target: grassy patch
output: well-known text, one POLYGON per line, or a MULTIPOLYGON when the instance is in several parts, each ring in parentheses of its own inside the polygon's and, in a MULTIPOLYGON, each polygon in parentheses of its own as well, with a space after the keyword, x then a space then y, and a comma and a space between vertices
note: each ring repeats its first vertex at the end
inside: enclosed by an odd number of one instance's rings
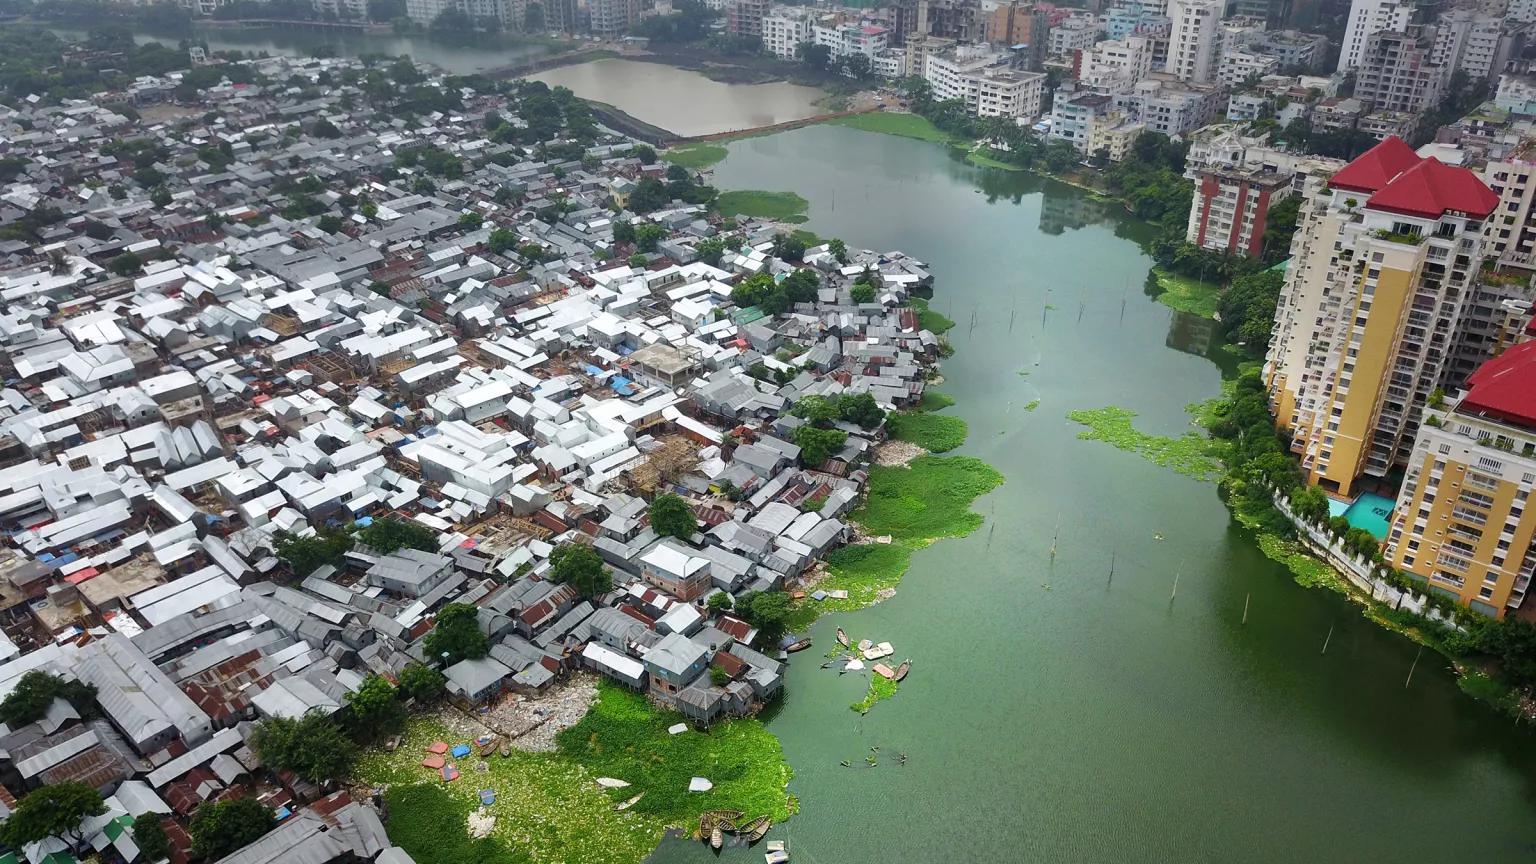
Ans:
POLYGON ((371 751, 359 762, 357 775, 364 784, 388 787, 391 805, 388 835, 422 864, 458 864, 462 862, 579 861, 597 864, 634 864, 650 853, 660 838, 666 823, 653 815, 612 811, 612 799, 594 782, 596 776, 575 761, 555 754, 535 754, 513 751, 510 756, 453 760, 463 775, 456 781, 445 784, 437 773, 419 765, 430 742, 468 743, 432 719, 423 718, 411 721, 401 747, 393 752, 371 751), (478 790, 493 788, 498 801, 486 809, 497 821, 487 841, 474 841, 468 836, 465 818, 479 806, 478 790), (485 772, 474 770, 481 760, 488 766, 485 772))
POLYGON ((971 457, 940 457, 925 455, 913 460, 908 467, 872 466, 867 499, 850 517, 871 535, 887 535, 918 548, 940 538, 965 536, 981 525, 983 517, 969 509, 974 499, 990 491, 1003 482, 1003 475, 982 461, 971 457))
POLYGON ((929 301, 922 298, 912 298, 909 305, 917 311, 920 329, 926 329, 937 335, 952 329, 956 322, 944 315, 931 309, 929 301))
POLYGON ((830 574, 819 583, 819 589, 829 591, 843 590, 848 592, 847 599, 831 598, 820 601, 809 599, 797 602, 786 627, 793 632, 803 631, 822 614, 857 610, 873 605, 896 587, 909 564, 911 549, 899 543, 869 543, 845 546, 832 552, 824 558, 830 574))
POLYGON ((920 115, 896 112, 873 112, 835 119, 827 122, 873 132, 947 144, 951 140, 949 135, 936 127, 928 120, 920 115))
POLYGON ((646 794, 630 811, 673 826, 683 826, 696 820, 699 814, 708 809, 739 809, 750 816, 769 815, 776 821, 786 819, 798 806, 784 791, 793 772, 786 763, 778 740, 755 718, 734 719, 718 723, 705 733, 691 729, 678 735, 668 734, 667 728, 686 719, 679 713, 654 709, 644 697, 605 680, 599 684, 599 700, 581 721, 558 735, 559 752, 596 775, 629 781, 631 787, 612 792, 612 801, 624 800, 642 791, 646 794), (705 777, 715 785, 708 793, 687 792, 691 777, 705 777))
POLYGON ((464 826, 467 813, 462 802, 439 785, 423 783, 389 788, 383 795, 389 812, 387 834, 419 864, 519 864, 532 860, 495 836, 480 839, 471 838, 464 826), (451 830, 456 824, 460 830, 451 830))
POLYGON ((891 438, 916 444, 931 452, 940 453, 955 449, 965 442, 968 426, 963 419, 952 415, 943 415, 917 411, 904 411, 892 414, 887 419, 887 430, 891 438))
POLYGON ((862 714, 867 713, 877 702, 894 697, 899 687, 898 682, 877 673, 871 673, 868 690, 865 697, 860 701, 850 705, 850 709, 862 714))
POLYGON ((661 158, 670 163, 679 165, 690 170, 700 170, 711 166, 723 160, 728 154, 727 148, 718 144, 698 143, 671 149, 662 154, 661 158))
MULTIPOLYGON (((808 248, 821 245, 825 242, 820 236, 813 232, 805 229, 796 229, 791 232, 791 236, 802 241, 808 248)), ((793 224, 795 220, 784 220, 793 224)))
POLYGON ((955 398, 938 390, 929 388, 925 390, 918 410, 929 412, 939 411, 957 404, 955 398))
POLYGON ((723 216, 745 216, 777 220, 783 220, 802 214, 808 205, 807 200, 793 192, 775 192, 756 190, 738 190, 721 193, 717 198, 717 208, 723 216))
POLYGON ((1034 399, 1024 405, 1024 410, 1030 412, 1035 411, 1041 403, 1041 399, 1034 399))
POLYGON ((989 168, 1010 171, 1021 171, 1026 170, 1019 166, 1006 162, 991 156, 986 149, 977 149, 969 152, 966 158, 967 162, 978 167, 989 168))
POLYGON ((1176 310, 1186 312, 1208 318, 1214 318, 1221 293, 1220 285, 1166 272, 1156 268, 1154 272, 1158 285, 1163 289, 1156 299, 1160 302, 1176 310))
POLYGON ((1078 435, 1079 439, 1104 441, 1121 450, 1138 454, 1157 464, 1202 480, 1217 480, 1222 474, 1221 445, 1193 429, 1178 438, 1151 435, 1137 430, 1132 423, 1137 414, 1127 409, 1111 406, 1102 409, 1071 411, 1067 416, 1069 420, 1087 426, 1087 430, 1078 435))

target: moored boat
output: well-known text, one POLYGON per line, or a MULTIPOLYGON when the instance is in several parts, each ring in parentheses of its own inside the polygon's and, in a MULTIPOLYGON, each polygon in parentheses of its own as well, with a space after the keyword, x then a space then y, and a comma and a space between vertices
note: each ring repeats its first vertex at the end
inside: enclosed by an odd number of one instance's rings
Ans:
POLYGON ((836 631, 836 638, 839 644, 845 647, 850 647, 850 641, 844 630, 839 627, 836 631))
POLYGON ((737 833, 745 838, 750 845, 757 842, 765 836, 772 824, 771 819, 767 816, 760 816, 740 826, 737 833))
POLYGON ((906 677, 910 670, 911 666, 911 662, 909 659, 903 661, 896 670, 894 680, 900 682, 906 677))
POLYGON ((811 639, 807 638, 795 642, 785 648, 788 653, 793 653, 801 651, 811 647, 812 643, 811 639))
POLYGON ((713 829, 710 838, 710 844, 713 849, 720 850, 723 846, 723 832, 721 827, 718 823, 713 829))
POLYGON ((627 810, 640 800, 644 796, 645 792, 641 792, 626 800, 626 801, 613 805, 613 811, 623 811, 627 810))

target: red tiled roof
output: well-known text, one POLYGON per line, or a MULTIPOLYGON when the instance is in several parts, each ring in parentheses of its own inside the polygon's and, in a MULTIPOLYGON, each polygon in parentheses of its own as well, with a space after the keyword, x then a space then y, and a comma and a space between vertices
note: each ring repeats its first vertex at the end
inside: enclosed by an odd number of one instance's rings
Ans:
POLYGON ((1497 357, 1486 362, 1468 378, 1466 394, 1457 408, 1458 412, 1480 414, 1514 424, 1536 429, 1536 342, 1526 342, 1509 348, 1497 357))
POLYGON ((1438 218, 1447 211, 1463 213, 1478 219, 1486 218, 1498 206, 1499 198, 1471 171, 1465 168, 1446 165, 1433 158, 1426 158, 1418 164, 1401 173, 1367 201, 1368 208, 1431 218, 1438 218))
POLYGON ((1421 160, 1408 144, 1396 136, 1389 136, 1380 143, 1352 161, 1332 177, 1329 182, 1330 188, 1373 193, 1383 188, 1396 176, 1418 164, 1421 160))

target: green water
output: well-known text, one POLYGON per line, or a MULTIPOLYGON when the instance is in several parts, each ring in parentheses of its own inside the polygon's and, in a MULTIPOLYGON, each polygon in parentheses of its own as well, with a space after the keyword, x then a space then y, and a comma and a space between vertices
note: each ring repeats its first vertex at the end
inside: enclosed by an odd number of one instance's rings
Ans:
MULTIPOLYGON (((1140 228, 1069 188, 1030 177, 971 168, 938 146, 839 127, 814 127, 735 143, 715 179, 720 188, 791 190, 810 200, 808 229, 864 247, 903 250, 929 261, 938 280, 934 306, 958 321, 944 386, 972 431, 961 453, 983 458, 1007 475, 1007 484, 976 503, 990 524, 966 539, 943 541, 917 554, 896 598, 866 611, 824 619, 789 673, 787 702, 770 722, 797 774, 791 785, 804 811, 771 837, 790 837, 796 863, 1084 861, 1088 862, 1517 861, 1536 857, 1530 734, 1460 694, 1441 660, 1427 653, 1405 688, 1416 647, 1362 620, 1356 608, 1334 594, 1299 588, 1231 525, 1214 488, 1099 443, 1080 441, 1065 412, 1116 404, 1136 411, 1147 431, 1176 435, 1187 427, 1183 406, 1219 391, 1209 322, 1176 315, 1142 293, 1150 262, 1132 241, 1140 228), (847 708, 863 694, 865 680, 816 668, 838 625, 854 637, 890 641, 915 667, 899 694, 861 719, 847 708), (872 745, 881 747, 879 768, 840 768, 843 758, 860 764, 872 745), (1055 565, 1047 556, 1059 523, 1055 565)), ((701 845, 669 840, 655 856, 662 863, 715 860, 701 845)), ((761 861, 760 850, 726 852, 726 861, 761 861)))

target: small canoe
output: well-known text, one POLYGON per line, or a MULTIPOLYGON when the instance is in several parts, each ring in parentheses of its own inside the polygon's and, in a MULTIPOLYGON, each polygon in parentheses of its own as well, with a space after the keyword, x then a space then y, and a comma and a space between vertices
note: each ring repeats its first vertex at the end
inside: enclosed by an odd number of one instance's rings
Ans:
POLYGON ((631 784, 627 782, 619 779, 606 777, 600 777, 595 780, 600 787, 611 789, 618 789, 627 787, 631 784))
POLYGON ((720 850, 723 846, 724 835, 720 825, 716 824, 713 829, 710 836, 710 844, 713 849, 720 850))
POLYGON ((803 639, 793 643, 786 648, 787 652, 792 653, 799 652, 811 647, 812 643, 812 639, 803 639))
POLYGON ((482 757, 489 756, 497 751, 499 742, 494 738, 479 745, 479 752, 482 757))
POLYGON ((836 631, 836 638, 839 644, 845 647, 850 647, 850 641, 843 629, 839 627, 836 631))
POLYGON ((790 859, 789 852, 782 850, 773 850, 765 853, 765 864, 787 864, 790 859))
POLYGON ((711 810, 704 813, 718 821, 723 820, 734 822, 739 819, 744 815, 742 811, 732 810, 711 810))
POLYGON ((765 836, 772 824, 769 816, 760 816, 742 825, 738 830, 738 834, 744 837, 750 845, 757 842, 765 836))
POLYGON ((906 677, 910 670, 911 666, 911 660, 904 660, 897 669, 895 675, 894 680, 898 682, 902 681, 906 677))
POLYGON ((613 805, 613 811, 623 811, 627 810, 640 800, 645 793, 641 792, 621 803, 613 805))

